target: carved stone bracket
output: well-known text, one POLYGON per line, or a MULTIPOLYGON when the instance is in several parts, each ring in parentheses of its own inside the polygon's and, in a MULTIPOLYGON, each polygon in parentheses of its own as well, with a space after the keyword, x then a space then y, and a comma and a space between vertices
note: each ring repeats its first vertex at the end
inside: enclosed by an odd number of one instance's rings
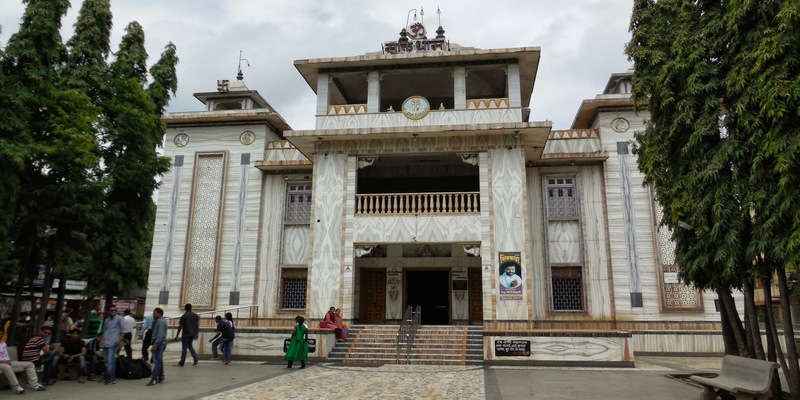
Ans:
POLYGON ((461 159, 462 162, 475 166, 479 165, 478 164, 478 155, 473 153, 469 154, 458 154, 461 159))
POLYGON ((463 251, 469 256, 474 257, 479 257, 480 255, 480 244, 463 244, 462 247, 463 251))
POLYGON ((370 166, 374 164, 373 163, 379 159, 379 157, 359 157, 358 160, 358 169, 362 169, 370 166))
POLYGON ((354 251, 355 256, 359 258, 360 258, 371 253, 375 247, 375 245, 356 245, 354 251))

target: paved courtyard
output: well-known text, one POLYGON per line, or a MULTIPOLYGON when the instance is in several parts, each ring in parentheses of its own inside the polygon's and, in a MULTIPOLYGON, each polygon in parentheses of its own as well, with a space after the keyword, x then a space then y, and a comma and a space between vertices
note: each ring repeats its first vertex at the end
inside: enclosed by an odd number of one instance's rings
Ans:
MULTIPOLYGON (((198 366, 173 367, 178 358, 178 353, 167 353, 166 382, 152 387, 145 386, 147 380, 118 380, 116 384, 106 386, 93 382, 60 381, 43 392, 27 392, 26 399, 98 400, 119 399, 308 399, 331 398, 356 399, 513 399, 691 399, 700 398, 701 389, 668 377, 667 374, 719 370, 720 358, 690 358, 638 357, 635 368, 568 368, 513 366, 411 366, 386 365, 375 367, 357 367, 327 363, 309 363, 306 369, 286 370, 284 363, 277 361, 235 361, 229 366, 202 358, 198 366)), ((7 390, 0 397, 12 396, 7 390)))

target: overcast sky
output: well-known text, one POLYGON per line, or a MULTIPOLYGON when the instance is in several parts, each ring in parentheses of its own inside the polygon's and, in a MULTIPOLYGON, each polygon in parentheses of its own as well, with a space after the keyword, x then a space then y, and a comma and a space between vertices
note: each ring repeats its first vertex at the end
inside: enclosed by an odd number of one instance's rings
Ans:
MULTIPOLYGON (((424 23, 430 33, 438 27, 437 5, 441 10, 441 23, 449 42, 485 49, 536 46, 541 47, 541 59, 531 102, 531 121, 551 120, 555 129, 568 129, 582 100, 592 98, 602 91, 611 73, 623 72, 631 66, 622 50, 629 37, 628 26, 632 4, 630 0, 440 0, 430 2, 351 0, 111 0, 114 19, 112 49, 116 49, 125 27, 130 21, 137 21, 144 27, 150 64, 156 61, 167 43, 175 42, 180 60, 178 67, 179 90, 169 107, 170 112, 202 110, 202 104, 193 97, 194 92, 216 91, 216 79, 235 80, 240 49, 251 67, 243 63, 244 81, 249 89, 256 90, 280 113, 293 129, 314 129, 315 95, 293 66, 293 60, 353 56, 381 50, 381 42, 397 39, 412 9, 424 9, 424 23)), ((0 46, 4 47, 11 35, 17 31, 24 9, 21 0, 2 0, 0 46)), ((72 7, 63 21, 62 35, 65 41, 71 36, 81 1, 72 0, 72 7)))

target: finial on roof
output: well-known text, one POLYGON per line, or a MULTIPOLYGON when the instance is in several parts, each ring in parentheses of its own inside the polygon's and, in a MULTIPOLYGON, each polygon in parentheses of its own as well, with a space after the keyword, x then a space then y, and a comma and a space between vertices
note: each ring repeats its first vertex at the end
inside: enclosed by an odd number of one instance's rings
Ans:
POLYGON ((237 80, 241 81, 242 79, 243 81, 243 75, 241 67, 242 60, 243 62, 244 60, 248 68, 250 67, 249 60, 242 58, 242 50, 240 50, 239 60, 238 67, 237 80))
POLYGON ((407 36, 408 36, 407 30, 404 27, 399 34, 400 34, 400 39, 399 37, 398 42, 402 42, 400 43, 407 42, 409 40, 407 36))
POLYGON ((445 31, 442 27, 441 22, 441 11, 439 7, 437 5, 437 13, 439 25, 438 29, 436 31, 437 34, 436 39, 444 39, 445 37, 444 35, 445 31))

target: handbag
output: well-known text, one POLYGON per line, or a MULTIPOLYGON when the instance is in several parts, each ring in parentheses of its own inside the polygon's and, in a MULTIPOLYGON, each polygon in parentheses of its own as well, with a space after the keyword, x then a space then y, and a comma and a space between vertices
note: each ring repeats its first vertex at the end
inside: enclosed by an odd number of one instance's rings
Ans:
MULTIPOLYGON (((316 339, 310 339, 306 338, 305 340, 308 346, 308 352, 312 353, 317 351, 316 350, 316 339)), ((283 346, 283 353, 287 352, 287 351, 292 339, 290 338, 286 338, 288 339, 284 339, 283 346)))

